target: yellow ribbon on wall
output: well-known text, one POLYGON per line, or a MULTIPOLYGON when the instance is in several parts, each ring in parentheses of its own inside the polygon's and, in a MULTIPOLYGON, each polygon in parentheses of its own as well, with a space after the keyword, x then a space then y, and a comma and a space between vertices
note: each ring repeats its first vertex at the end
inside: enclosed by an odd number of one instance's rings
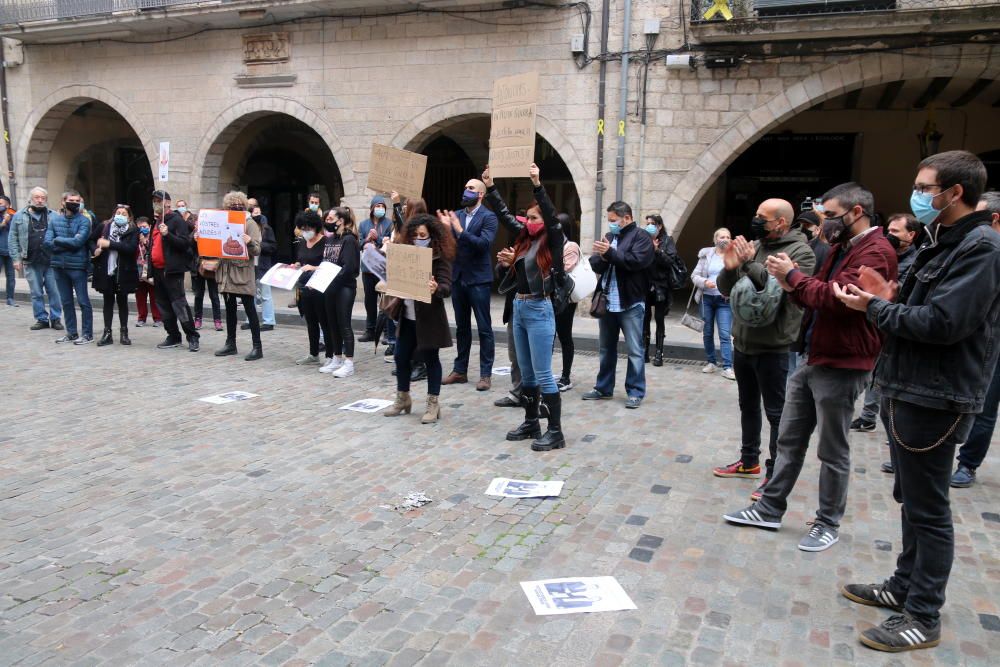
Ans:
POLYGON ((708 20, 710 19, 718 13, 727 21, 731 20, 733 18, 733 14, 730 8, 727 0, 713 0, 713 4, 703 15, 703 19, 708 20))

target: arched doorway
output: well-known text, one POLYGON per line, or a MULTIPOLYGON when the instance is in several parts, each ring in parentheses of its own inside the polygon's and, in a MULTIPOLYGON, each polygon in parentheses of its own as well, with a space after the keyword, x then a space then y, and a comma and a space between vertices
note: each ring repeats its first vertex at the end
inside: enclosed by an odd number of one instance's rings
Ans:
POLYGON ((331 149, 318 132, 302 121, 284 113, 259 113, 233 121, 217 139, 209 155, 219 155, 217 171, 211 172, 215 182, 201 187, 206 201, 191 202, 200 207, 219 206, 218 200, 228 189, 240 189, 258 201, 275 232, 278 244, 278 260, 292 261, 292 246, 295 215, 306 207, 308 195, 312 192, 319 192, 324 209, 339 204, 344 194, 344 185, 331 149))
POLYGON ((150 194, 155 186, 146 148, 133 126, 112 106, 100 100, 75 98, 59 103, 46 112, 37 124, 28 145, 22 185, 28 188, 41 184, 50 191, 50 205, 56 205, 62 192, 69 189, 79 190, 88 208, 101 219, 109 217, 115 205, 120 203, 129 204, 136 215, 151 215, 150 194))
POLYGON ((996 181, 999 137, 995 131, 993 102, 1000 96, 1000 83, 958 75, 949 77, 915 77, 872 84, 822 100, 789 117, 758 138, 724 167, 690 211, 677 244, 683 257, 693 259, 699 247, 709 245, 713 228, 726 225, 734 235, 749 233, 750 221, 760 201, 772 197, 787 199, 798 209, 807 197, 819 197, 832 186, 847 181, 858 181, 873 192, 877 211, 883 216, 907 210, 916 165, 927 154, 927 135, 934 135, 930 152, 963 149, 982 155, 989 168, 992 159, 991 183, 996 181))
MULTIPOLYGON (((488 161, 490 116, 486 114, 469 114, 438 123, 431 131, 421 133, 405 147, 409 150, 427 155, 428 160, 424 186, 424 196, 430 210, 456 208, 465 183, 472 177, 478 178, 488 161)), ((536 134, 535 159, 541 170, 543 182, 557 210, 568 213, 576 224, 570 232, 572 239, 578 241, 580 232, 581 202, 571 173, 561 156, 541 134, 536 134)), ((533 198, 530 183, 526 176, 522 179, 497 179, 497 186, 512 211, 523 209, 533 198)), ((505 231, 498 232, 498 245, 511 241, 505 231)))

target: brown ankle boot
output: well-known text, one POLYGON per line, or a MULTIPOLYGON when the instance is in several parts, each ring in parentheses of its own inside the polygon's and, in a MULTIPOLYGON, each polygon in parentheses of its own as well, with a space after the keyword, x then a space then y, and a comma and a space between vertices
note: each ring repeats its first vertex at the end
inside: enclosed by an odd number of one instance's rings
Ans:
POLYGON ((403 413, 410 414, 412 407, 412 402, 409 392, 404 392, 398 391, 393 405, 386 409, 383 416, 390 417, 398 416, 403 413))
POLYGON ((428 395, 427 400, 426 411, 421 420, 421 424, 428 424, 437 422, 440 416, 440 406, 438 400, 438 396, 434 395, 428 395))

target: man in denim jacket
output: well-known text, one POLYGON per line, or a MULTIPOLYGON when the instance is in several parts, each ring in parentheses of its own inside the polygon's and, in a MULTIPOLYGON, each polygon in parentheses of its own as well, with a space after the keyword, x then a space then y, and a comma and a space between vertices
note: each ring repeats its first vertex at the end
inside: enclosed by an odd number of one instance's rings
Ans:
POLYGON ((840 290, 838 296, 848 307, 861 311, 886 335, 874 382, 883 395, 882 416, 889 439, 894 470, 894 498, 901 504, 902 548, 894 575, 880 584, 849 584, 842 591, 846 598, 865 605, 886 607, 901 613, 862 633, 860 642, 876 650, 897 651, 934 647, 941 641, 940 614, 954 555, 954 534, 949 502, 949 484, 956 445, 967 438, 977 413, 982 411, 987 388, 1000 351, 1000 235, 990 227, 990 213, 974 210, 986 185, 987 173, 982 161, 967 151, 950 151, 931 156, 920 163, 910 202, 917 219, 926 224, 930 242, 921 248, 902 287, 876 279, 861 279, 860 285, 840 290))

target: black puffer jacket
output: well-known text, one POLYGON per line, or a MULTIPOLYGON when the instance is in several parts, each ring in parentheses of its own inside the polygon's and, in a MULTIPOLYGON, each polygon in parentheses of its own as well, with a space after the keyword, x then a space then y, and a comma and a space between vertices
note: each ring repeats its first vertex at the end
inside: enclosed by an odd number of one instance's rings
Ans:
POLYGON ((659 244, 655 249, 653 261, 647 270, 647 274, 650 284, 650 293, 655 303, 666 303, 669 310, 672 299, 672 293, 670 287, 671 261, 670 254, 676 254, 677 250, 673 240, 667 233, 665 229, 661 229, 659 233, 654 239, 654 245, 659 244))

